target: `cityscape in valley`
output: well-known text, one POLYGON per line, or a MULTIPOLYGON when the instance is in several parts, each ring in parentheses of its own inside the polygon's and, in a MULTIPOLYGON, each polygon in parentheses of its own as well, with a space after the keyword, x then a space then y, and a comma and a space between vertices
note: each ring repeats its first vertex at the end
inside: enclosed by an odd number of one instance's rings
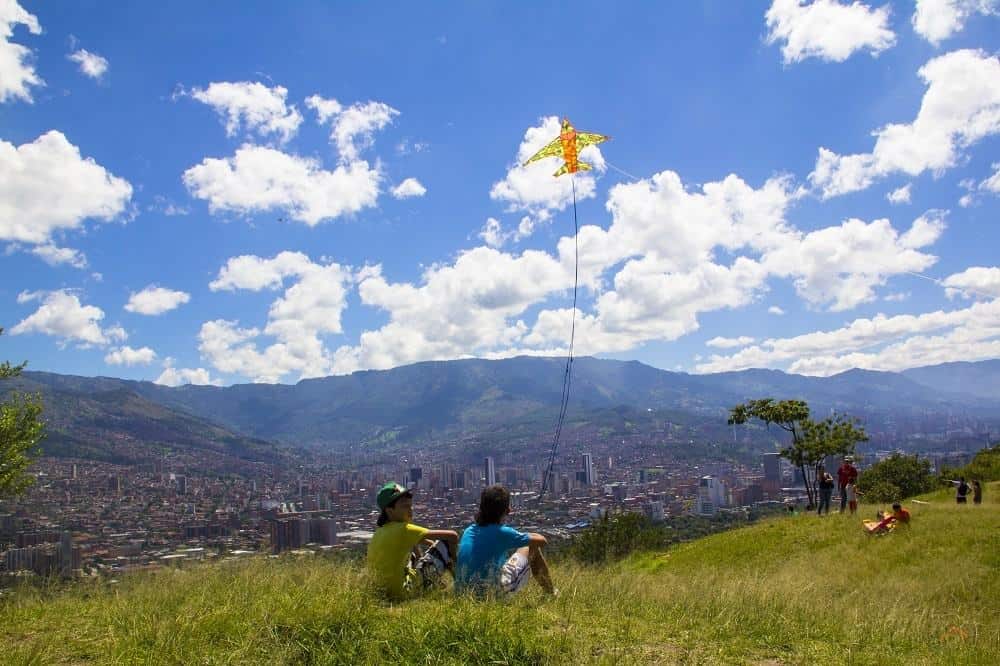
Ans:
MULTIPOLYGON (((165 433, 143 442, 128 419, 121 386, 99 385, 116 398, 93 421, 102 423, 91 457, 44 455, 31 468, 36 481, 25 495, 0 502, 0 565, 5 575, 111 575, 190 562, 295 552, 360 551, 372 535, 377 515, 373 495, 385 481, 396 480, 413 489, 418 523, 460 530, 473 519, 482 487, 500 482, 511 490, 516 523, 560 543, 608 512, 638 512, 655 522, 682 515, 706 516, 806 504, 801 474, 776 452, 787 443, 782 430, 751 426, 727 427, 725 406, 700 403, 688 391, 688 413, 671 404, 619 406, 617 410, 577 410, 567 424, 545 498, 538 498, 552 436, 547 430, 554 412, 543 407, 552 397, 542 394, 536 430, 496 430, 498 414, 457 436, 449 423, 407 442, 373 444, 373 437, 360 438, 356 445, 296 447, 289 442, 243 444, 235 434, 231 449, 171 442, 165 433)), ((966 396, 964 409, 958 401, 906 411, 903 402, 869 413, 868 438, 854 456, 861 469, 897 450, 914 451, 929 459, 935 469, 965 465, 976 451, 999 438, 1000 422, 975 397, 966 396)), ((59 409, 71 383, 94 396, 95 380, 28 373, 21 384, 42 390, 52 408, 50 436, 55 442, 68 434, 59 409)), ((908 381, 908 395, 896 376, 876 374, 856 383, 850 391, 862 396, 877 382, 891 383, 910 405, 923 394, 920 384, 908 381)), ((426 365, 423 373, 458 372, 474 366, 468 361, 426 365)), ((595 367, 608 375, 628 364, 594 360, 595 367)), ((498 375, 524 360, 494 362, 498 375)), ((669 384, 689 379, 654 370, 669 384)), ((583 371, 580 378, 597 386, 599 376, 583 371)), ((429 391, 420 398, 432 405, 441 398, 429 391)), ((381 372, 386 382, 405 370, 381 372)), ((812 388, 816 404, 823 400, 819 385, 812 388)), ((473 400, 477 394, 461 392, 459 402, 473 400)), ((825 463, 831 471, 841 462, 835 458, 825 463)), ((753 388, 766 391, 782 388, 755 384, 753 388)), ((782 374, 771 381, 796 380, 782 374)))

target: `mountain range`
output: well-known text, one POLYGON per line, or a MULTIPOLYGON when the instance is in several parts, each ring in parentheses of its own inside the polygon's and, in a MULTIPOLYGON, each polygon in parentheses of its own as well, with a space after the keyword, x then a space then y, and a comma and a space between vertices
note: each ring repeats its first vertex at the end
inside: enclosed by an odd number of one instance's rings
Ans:
MULTIPOLYGON (((253 460, 270 460, 282 450, 315 449, 338 452, 361 446, 371 449, 426 443, 463 436, 549 438, 560 400, 565 359, 521 357, 501 360, 471 359, 420 363, 383 371, 363 371, 348 375, 303 380, 294 385, 266 384, 167 387, 152 383, 103 377, 94 378, 26 371, 20 378, 2 383, 0 391, 15 389, 42 393, 49 434, 43 445, 46 454, 121 459, 121 442, 154 444, 179 449, 198 449, 253 460)), ((852 370, 829 377, 810 377, 759 369, 700 375, 664 371, 640 363, 582 357, 574 360, 568 422, 648 419, 650 414, 669 415, 670 421, 716 433, 724 425, 728 407, 748 399, 762 397, 805 399, 818 417, 836 411, 860 417, 872 431, 913 418, 924 423, 962 418, 1000 424, 1000 360, 921 367, 899 373, 852 370)))

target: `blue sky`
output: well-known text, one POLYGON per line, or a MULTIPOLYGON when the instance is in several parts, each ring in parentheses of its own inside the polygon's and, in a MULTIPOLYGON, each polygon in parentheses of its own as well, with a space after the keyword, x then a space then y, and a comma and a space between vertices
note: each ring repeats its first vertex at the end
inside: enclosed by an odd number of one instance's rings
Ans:
POLYGON ((559 161, 517 165, 558 133, 558 117, 613 138, 584 154, 596 171, 577 175, 581 281, 577 351, 697 373, 768 366, 807 374, 831 374, 853 367, 892 370, 947 361, 1000 357, 1000 16, 1000 1, 940 0, 880 4, 836 2, 572 3, 337 4, 331 3, 59 3, 0 0, 0 325, 0 358, 28 359, 31 369, 185 383, 276 382, 435 359, 565 353, 571 315, 573 211, 568 177, 552 178, 559 161))

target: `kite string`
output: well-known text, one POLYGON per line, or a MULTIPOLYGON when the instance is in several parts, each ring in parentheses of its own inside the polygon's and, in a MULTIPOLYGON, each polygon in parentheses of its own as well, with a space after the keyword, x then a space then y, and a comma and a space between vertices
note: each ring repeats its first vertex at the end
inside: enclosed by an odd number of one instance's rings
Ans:
POLYGON ((578 245, 578 221, 575 182, 575 176, 571 176, 573 199, 574 221, 574 273, 573 304, 571 320, 571 332, 564 375, 559 414, 554 432, 552 445, 538 498, 539 503, 544 496, 546 489, 552 482, 552 474, 556 455, 567 413, 572 377, 572 369, 575 340, 575 323, 577 307, 578 289, 579 256, 578 245))

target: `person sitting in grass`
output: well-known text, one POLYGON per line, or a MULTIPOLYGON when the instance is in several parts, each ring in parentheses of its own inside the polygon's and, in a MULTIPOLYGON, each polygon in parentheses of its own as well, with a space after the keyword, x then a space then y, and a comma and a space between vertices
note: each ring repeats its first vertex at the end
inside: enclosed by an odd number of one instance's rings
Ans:
POLYGON ((876 523, 866 524, 867 531, 872 534, 886 532, 898 525, 903 524, 908 524, 910 521, 910 513, 897 502, 892 505, 893 512, 882 517, 880 521, 876 523))
POLYGON ((479 510, 473 523, 464 530, 458 549, 458 561, 455 572, 455 589, 456 593, 471 592, 477 596, 513 594, 523 588, 532 575, 546 593, 556 594, 542 550, 547 542, 544 535, 523 533, 502 523, 510 512, 510 494, 502 485, 492 485, 482 491, 479 510))
POLYGON ((403 486, 390 482, 382 487, 377 496, 377 502, 380 512, 376 529, 367 550, 367 564, 376 584, 390 599, 399 600, 412 596, 437 585, 444 571, 453 567, 458 539, 457 532, 450 530, 430 530, 412 523, 413 513, 413 494, 403 486), (417 546, 422 543, 428 547, 421 554, 417 546))

